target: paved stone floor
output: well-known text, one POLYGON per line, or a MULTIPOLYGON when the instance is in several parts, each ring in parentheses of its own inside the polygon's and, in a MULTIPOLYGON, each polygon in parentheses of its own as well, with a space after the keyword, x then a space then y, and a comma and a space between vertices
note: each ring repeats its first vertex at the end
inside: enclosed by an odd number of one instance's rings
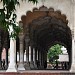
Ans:
POLYGON ((0 70, 0 75, 75 75, 75 73, 72 73, 68 71, 61 71, 55 70, 57 71, 45 70, 28 70, 15 72, 7 72, 4 70, 0 70))

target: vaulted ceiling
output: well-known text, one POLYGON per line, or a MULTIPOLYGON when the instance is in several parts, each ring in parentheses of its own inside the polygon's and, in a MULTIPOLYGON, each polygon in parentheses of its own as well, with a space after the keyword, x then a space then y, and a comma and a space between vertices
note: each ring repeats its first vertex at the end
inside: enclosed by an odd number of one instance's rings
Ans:
POLYGON ((28 35, 30 39, 30 41, 34 41, 32 42, 36 43, 37 48, 39 49, 39 47, 44 48, 46 50, 47 50, 53 45, 57 43, 58 43, 65 46, 67 48, 69 55, 71 55, 71 51, 72 41, 71 31, 69 27, 68 26, 68 21, 66 15, 62 14, 60 10, 56 10, 56 12, 53 8, 49 8, 49 10, 47 7, 43 6, 42 5, 39 9, 35 8, 34 7, 33 11, 28 11, 25 16, 24 14, 21 18, 23 24, 25 36, 26 36, 28 35))
POLYGON ((31 26, 30 24, 30 38, 34 40, 33 41, 37 43, 37 45, 41 45, 39 46, 44 47, 48 49, 49 47, 56 43, 56 42, 61 44, 65 46, 66 47, 68 47, 66 48, 71 50, 71 33, 70 28, 65 24, 67 23, 65 23, 61 20, 54 17, 46 16, 44 17, 39 18, 36 20, 32 21, 31 25, 32 24, 31 26))

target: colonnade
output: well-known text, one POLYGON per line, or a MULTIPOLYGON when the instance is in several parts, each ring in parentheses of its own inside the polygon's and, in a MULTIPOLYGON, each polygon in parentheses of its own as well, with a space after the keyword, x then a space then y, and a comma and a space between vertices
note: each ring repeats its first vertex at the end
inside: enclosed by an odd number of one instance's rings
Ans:
POLYGON ((30 41, 28 37, 25 39, 25 43, 26 55, 26 61, 24 64, 24 53, 23 49, 24 51, 23 47, 24 43, 23 45, 24 39, 24 35, 22 34, 19 35, 20 49, 20 60, 17 68, 16 59, 15 60, 16 56, 16 40, 14 39, 15 40, 11 39, 10 40, 10 50, 11 48, 10 53, 10 62, 8 68, 6 72, 17 72, 19 70, 24 70, 35 69, 44 68, 44 60, 48 61, 46 60, 47 58, 46 57, 47 53, 44 57, 44 55, 46 52, 47 51, 43 52, 42 50, 36 48, 33 44, 33 43, 28 42, 30 41), (29 55, 29 53, 30 53, 30 54, 29 55), (37 64, 38 64, 38 65, 37 66, 37 64))
MULTIPOLYGON (((44 48, 40 49, 42 48, 37 48, 34 44, 34 42, 30 41, 29 37, 25 37, 27 38, 25 39, 24 38, 24 35, 22 34, 19 35, 20 45, 20 60, 18 65, 18 69, 17 67, 15 58, 16 56, 16 42, 15 38, 14 40, 10 38, 10 50, 11 48, 10 53, 10 61, 9 66, 7 70, 7 72, 17 72, 19 70, 32 69, 37 69, 38 68, 39 69, 44 68, 44 62, 47 61, 47 54, 46 50, 41 50, 44 48), (26 62, 24 65, 24 56, 22 55, 24 55, 23 51, 24 53, 23 48, 24 43, 23 45, 24 39, 25 40, 25 42, 26 57, 26 62), (38 61, 38 65, 37 64, 38 61), (37 66, 39 65, 39 67, 37 66)), ((75 65, 74 67, 75 63, 75 52, 74 48, 75 50, 74 44, 75 46, 74 34, 71 35, 73 35, 72 38, 73 36, 72 41, 72 63, 71 67, 70 72, 75 72, 75 65)))
MULTIPOLYGON (((41 51, 43 50, 37 48, 33 45, 34 43, 30 41, 29 37, 26 37, 25 42, 26 56, 26 63, 28 66, 25 65, 24 67, 24 65, 23 61, 24 63, 23 58, 23 42, 24 38, 23 34, 19 37, 20 41, 20 64, 19 62, 18 68, 16 68, 15 55, 16 54, 15 49, 16 49, 15 46, 15 39, 13 40, 14 39, 10 39, 10 61, 9 66, 7 70, 7 72, 17 72, 19 70, 25 70, 27 67, 29 70, 29 66, 30 68, 34 68, 35 67, 36 69, 36 64, 37 60, 41 62, 38 63, 42 66, 40 67, 44 66, 44 61, 48 61, 47 60, 46 54, 47 55, 45 50, 41 51), (29 62, 29 54, 30 50, 31 52, 30 65, 29 62)), ((74 23, 74 27, 72 37, 72 60, 71 67, 69 71, 71 72, 75 72, 75 20, 74 23)), ((74 10, 73 8, 74 12, 75 12, 75 5, 74 6, 74 10)), ((75 19, 75 13, 74 14, 74 21, 75 19)), ((75 0, 71 0, 74 2, 75 3, 75 0)))

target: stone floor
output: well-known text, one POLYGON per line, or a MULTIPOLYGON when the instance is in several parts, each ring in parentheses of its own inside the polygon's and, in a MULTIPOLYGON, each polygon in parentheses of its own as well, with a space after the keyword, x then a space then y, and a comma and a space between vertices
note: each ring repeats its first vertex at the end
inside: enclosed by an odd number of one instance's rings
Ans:
POLYGON ((49 71, 43 70, 28 70, 15 72, 7 72, 4 70, 0 70, 0 75, 75 75, 75 73, 72 73, 68 71, 58 71, 56 70, 57 71, 53 71, 47 70, 49 71))

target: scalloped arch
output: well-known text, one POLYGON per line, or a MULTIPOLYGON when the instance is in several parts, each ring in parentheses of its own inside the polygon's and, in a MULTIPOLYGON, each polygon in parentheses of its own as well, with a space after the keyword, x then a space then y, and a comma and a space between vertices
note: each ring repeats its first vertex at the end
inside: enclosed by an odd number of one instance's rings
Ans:
POLYGON ((54 17, 58 19, 60 19, 67 24, 68 24, 68 22, 67 18, 65 14, 62 14, 60 10, 56 10, 55 12, 54 8, 50 7, 51 8, 47 8, 47 7, 43 5, 44 6, 42 6, 38 8, 35 7, 35 9, 34 7, 32 11, 28 11, 27 10, 26 15, 22 15, 21 18, 22 21, 24 25, 28 25, 30 23, 35 19, 39 18, 40 17, 49 16, 54 17))

